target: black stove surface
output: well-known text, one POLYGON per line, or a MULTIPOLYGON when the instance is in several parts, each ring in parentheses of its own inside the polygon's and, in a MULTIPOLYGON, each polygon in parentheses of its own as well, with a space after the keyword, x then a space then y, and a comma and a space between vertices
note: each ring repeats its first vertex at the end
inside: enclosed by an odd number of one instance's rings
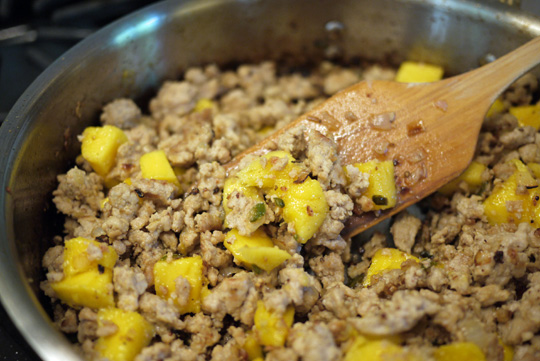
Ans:
MULTIPOLYGON (((0 125, 13 105, 23 92, 41 72, 57 58, 78 42, 96 30, 116 19, 131 12, 156 1, 157 0, 0 0, 0 125)), ((39 361, 40 359, 33 351, 20 334, 0 303, 0 361, 39 361)), ((540 0, 499 0, 508 3, 521 3, 521 9, 540 15, 540 0)))

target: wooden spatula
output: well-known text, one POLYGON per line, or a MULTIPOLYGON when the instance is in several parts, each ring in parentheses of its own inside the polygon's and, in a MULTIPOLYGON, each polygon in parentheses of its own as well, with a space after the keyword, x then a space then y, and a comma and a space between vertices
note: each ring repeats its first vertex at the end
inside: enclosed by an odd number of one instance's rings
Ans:
POLYGON ((400 83, 388 81, 363 81, 338 93, 276 133, 242 153, 226 166, 233 169, 246 154, 265 154, 269 144, 293 127, 303 125, 308 129, 314 129, 336 141, 343 165, 366 162, 374 159, 394 161, 396 183, 399 193, 396 207, 379 213, 370 212, 352 216, 341 234, 345 237, 353 236, 400 211, 430 194, 465 170, 473 156, 482 122, 488 109, 500 93, 520 76, 540 62, 540 36, 493 62, 471 71, 454 77, 431 83, 400 83))

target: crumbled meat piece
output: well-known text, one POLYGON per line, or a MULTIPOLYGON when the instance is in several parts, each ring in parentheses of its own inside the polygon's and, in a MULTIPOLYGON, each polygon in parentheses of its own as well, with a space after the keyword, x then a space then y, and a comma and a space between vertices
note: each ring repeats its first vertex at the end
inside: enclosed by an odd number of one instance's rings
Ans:
POLYGON ((279 273, 279 281, 282 285, 282 289, 287 293, 295 306, 297 312, 304 313, 309 312, 313 305, 318 301, 321 290, 321 285, 315 278, 307 273, 303 269, 293 268, 284 268, 279 273))
POLYGON ((148 286, 145 276, 140 269, 131 267, 115 267, 113 270, 113 279, 114 289, 118 296, 117 306, 127 311, 136 311, 138 307, 138 299, 146 290, 148 286))
POLYGON ((312 130, 308 132, 308 138, 309 140, 306 154, 307 158, 306 162, 312 173, 319 181, 325 190, 344 185, 345 183, 345 176, 337 154, 337 147, 331 140, 320 133, 312 130))
POLYGON ((251 326, 253 322, 254 313, 256 308, 256 303, 258 299, 258 294, 254 286, 252 273, 241 272, 229 278, 224 279, 219 285, 212 290, 211 294, 204 298, 202 304, 203 311, 213 314, 217 318, 222 319, 227 314, 231 315, 235 320, 239 320, 246 325, 251 326))
POLYGON ((324 86, 323 84, 325 94, 332 95, 343 89, 356 83, 359 81, 359 77, 357 73, 349 69, 340 69, 331 72, 324 80, 324 86))
POLYGON ((95 216, 100 209, 100 202, 104 199, 103 188, 103 180, 97 174, 93 173, 88 174, 84 171, 76 167, 68 171, 67 174, 58 176, 59 187, 53 193, 53 200, 58 210, 68 216, 76 218, 82 217, 95 216))
POLYGON ((399 214, 390 229, 394 239, 394 242, 397 248, 407 253, 411 253, 412 248, 414 244, 416 236, 419 230, 421 225, 421 221, 416 217, 412 215, 406 211, 399 214))
POLYGON ((225 236, 222 232, 217 231, 212 233, 208 231, 201 235, 201 248, 203 260, 206 264, 217 268, 229 266, 232 264, 232 255, 224 250, 223 250, 215 246, 223 243, 225 236))
POLYGON ((523 126, 525 127, 520 127, 516 128, 511 131, 504 133, 500 136, 500 142, 506 147, 510 149, 516 149, 521 146, 529 143, 534 142, 535 138, 536 129, 532 127, 528 126, 523 126))
POLYGON ((178 329, 184 329, 184 323, 180 320, 178 311, 175 306, 156 295, 149 293, 144 293, 139 300, 139 307, 142 314, 145 318, 151 322, 159 322, 178 329))
POLYGON ((335 253, 331 253, 325 256, 321 256, 314 258, 310 259, 309 264, 311 268, 322 282, 323 286, 326 288, 336 283, 343 283, 344 279, 344 274, 345 269, 341 257, 335 253))
POLYGON ((296 323, 291 330, 288 339, 288 343, 290 343, 292 348, 298 355, 302 355, 302 359, 317 361, 330 361, 338 359, 340 357, 341 351, 336 345, 331 332, 326 325, 309 322, 305 323, 296 323))
POLYGON ((116 99, 104 107, 100 119, 102 124, 115 126, 122 129, 129 129, 135 127, 139 123, 142 114, 141 111, 135 103, 130 99, 116 99))
POLYGON ((364 334, 381 336, 386 335, 393 335, 410 330, 426 315, 433 314, 439 310, 439 305, 430 300, 423 297, 422 293, 411 291, 397 291, 390 300, 385 300, 370 307, 368 312, 361 312, 361 318, 357 318, 351 321, 355 328, 364 334))
POLYGON ((160 119, 169 114, 180 116, 187 114, 195 107, 197 94, 197 88, 193 85, 187 82, 166 81, 163 85, 155 98, 150 101, 150 110, 154 118, 160 119))

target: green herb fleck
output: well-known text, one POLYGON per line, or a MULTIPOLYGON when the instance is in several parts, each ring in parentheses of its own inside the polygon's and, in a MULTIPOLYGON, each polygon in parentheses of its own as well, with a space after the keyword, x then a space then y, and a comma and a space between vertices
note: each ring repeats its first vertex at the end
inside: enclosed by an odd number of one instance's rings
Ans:
POLYGON ((274 202, 278 207, 283 208, 285 205, 284 201, 280 198, 276 198, 278 197, 274 198, 274 202))
POLYGON ((261 268, 254 264, 251 265, 251 266, 254 273, 257 274, 257 275, 262 273, 264 271, 261 268))
POLYGON ((365 277, 365 274, 361 274, 355 277, 351 278, 348 279, 347 286, 351 288, 355 288, 358 285, 362 283, 365 277))
POLYGON ((381 206, 385 206, 388 205, 388 200, 386 197, 379 195, 373 195, 372 198, 373 202, 377 205, 381 206))
POLYGON ((266 208, 265 203, 260 202, 262 203, 257 203, 252 209, 251 213, 252 213, 250 220, 250 222, 255 222, 265 215, 266 211, 266 208))

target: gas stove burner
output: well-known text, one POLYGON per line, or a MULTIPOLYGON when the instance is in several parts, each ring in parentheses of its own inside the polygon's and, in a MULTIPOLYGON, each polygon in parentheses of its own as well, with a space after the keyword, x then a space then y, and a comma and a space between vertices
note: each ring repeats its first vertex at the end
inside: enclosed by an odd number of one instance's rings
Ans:
POLYGON ((118 18, 156 1, 156 0, 6 0, 0 0, 0 95, 0 124, 5 118, 10 109, 21 94, 40 73, 62 54, 77 43, 98 29, 118 18))

